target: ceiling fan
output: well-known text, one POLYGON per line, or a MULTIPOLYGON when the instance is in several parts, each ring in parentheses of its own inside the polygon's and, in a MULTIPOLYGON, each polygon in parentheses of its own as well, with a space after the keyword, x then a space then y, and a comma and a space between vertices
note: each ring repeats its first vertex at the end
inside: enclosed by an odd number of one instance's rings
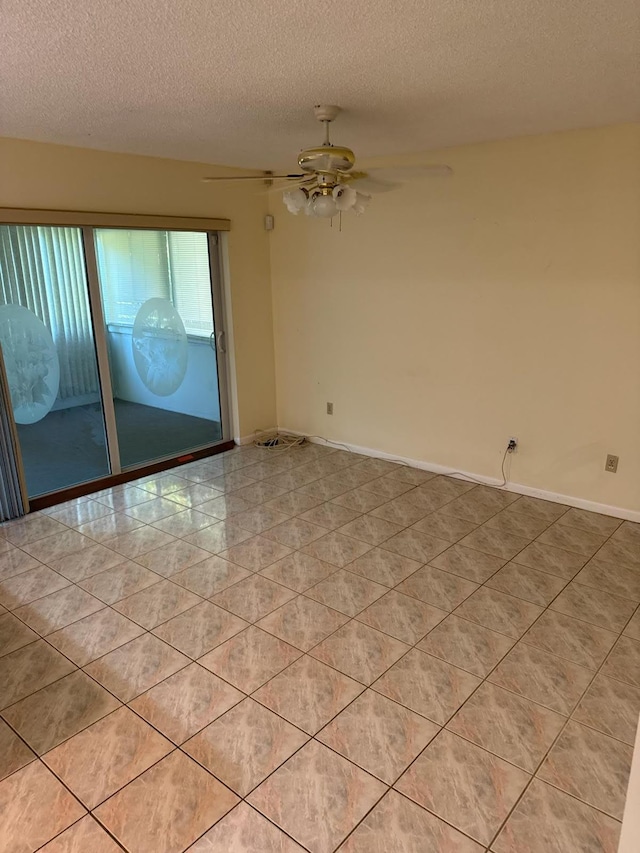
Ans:
POLYGON ((450 166, 429 164, 408 166, 370 168, 365 171, 354 170, 355 156, 352 150, 346 147, 333 145, 330 140, 330 126, 342 109, 334 105, 315 105, 314 110, 316 119, 325 125, 325 137, 321 146, 304 149, 298 156, 299 173, 228 177, 204 177, 203 182, 234 181, 269 181, 274 190, 283 190, 283 200, 289 211, 295 215, 303 212, 310 216, 330 218, 339 213, 350 210, 357 214, 363 213, 371 197, 370 193, 390 191, 399 187, 408 180, 420 179, 432 175, 447 175, 452 173, 450 166))

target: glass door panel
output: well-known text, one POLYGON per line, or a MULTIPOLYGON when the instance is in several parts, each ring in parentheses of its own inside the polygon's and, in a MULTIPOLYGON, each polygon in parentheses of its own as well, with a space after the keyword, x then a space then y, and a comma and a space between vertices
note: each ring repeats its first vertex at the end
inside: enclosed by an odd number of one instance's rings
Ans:
POLYGON ((66 227, 0 225, 0 336, 29 495, 31 498, 102 477, 110 473, 110 467, 91 313, 88 297, 81 229, 66 227))
POLYGON ((97 264, 107 342, 121 467, 126 468, 177 455, 215 443, 223 438, 221 407, 208 234, 200 232, 113 229, 101 228, 94 231, 97 264))

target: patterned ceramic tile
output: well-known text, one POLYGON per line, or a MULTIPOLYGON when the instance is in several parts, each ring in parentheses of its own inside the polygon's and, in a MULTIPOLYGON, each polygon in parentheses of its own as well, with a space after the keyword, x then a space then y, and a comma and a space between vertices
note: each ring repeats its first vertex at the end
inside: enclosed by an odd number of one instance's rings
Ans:
POLYGON ((210 602, 205 601, 155 628, 153 633, 172 646, 192 658, 198 658, 247 627, 247 622, 210 602))
POLYGON ((157 497, 155 499, 127 509, 126 513, 146 524, 150 524, 156 522, 180 512, 181 508, 179 504, 168 500, 164 497, 157 497))
POLYGON ((616 635, 611 632, 547 609, 525 636, 524 642, 583 666, 595 670, 602 662, 616 640, 616 635))
POLYGON ((369 512, 381 505, 387 503, 387 498, 363 489, 359 488, 342 494, 332 499, 330 503, 345 507, 359 513, 364 513, 369 512))
POLYGON ((7 541, 19 547, 22 547, 43 538, 59 533, 63 533, 68 529, 66 525, 44 515, 39 515, 35 515, 25 517, 3 527, 3 531, 7 541))
POLYGON ((83 666, 142 634, 144 629, 110 608, 105 608, 47 636, 47 641, 79 666, 83 666))
POLYGON ((99 544, 95 544, 78 552, 50 561, 49 566, 71 581, 75 583, 124 562, 123 556, 99 544))
POLYGON ((439 731, 438 726, 398 704, 368 689, 317 734, 317 739, 388 784, 392 784, 427 744, 439 731))
POLYGON ((25 744, 11 729, 3 720, 0 720, 0 781, 32 761, 36 756, 25 744))
POLYGON ((82 672, 76 671, 59 680, 15 704, 3 710, 3 717, 37 754, 42 754, 119 707, 120 703, 99 685, 82 672))
POLYGON ((266 506, 261 504, 236 515, 235 520, 240 526, 256 534, 260 534, 267 530, 283 523, 289 518, 289 515, 266 506))
POLYGON ((0 617, 0 657, 16 650, 38 639, 38 635, 36 634, 20 620, 9 612, 5 612, 0 617))
POLYGON ((240 796, 245 796, 308 740, 308 736, 252 699, 247 698, 208 726, 184 745, 184 750, 240 796))
POLYGON ((339 533, 350 536, 372 545, 377 545, 388 539, 402 529, 400 525, 385 520, 371 515, 364 515, 339 528, 339 533))
POLYGON ((533 772, 564 725, 566 718, 537 704, 486 682, 481 685, 448 725, 447 728, 528 772, 533 772))
POLYGON ((456 518, 453 516, 447 515, 440 510, 429 514, 414 524, 412 528, 430 536, 446 540, 451 543, 455 543, 475 529, 476 525, 472 522, 456 518))
POLYGON ((300 518, 290 518, 265 532, 265 536, 293 549, 299 549, 320 538, 325 535, 327 531, 326 527, 303 520, 300 518))
MULTIPOLYGON (((255 505, 233 494, 219 496, 198 505, 198 512, 209 515, 212 519, 223 520, 227 520, 238 514, 252 509, 255 505)), ((174 501, 177 496, 175 495, 170 498, 174 501)))
POLYGON ((69 581, 46 566, 41 566, 10 578, 0 583, 0 603, 10 610, 14 609, 65 587, 69 585, 69 581))
POLYGON ((390 477, 387 476, 369 480, 361 484, 361 488, 363 489, 385 497, 389 500, 398 497, 413 488, 412 484, 390 477))
POLYGON ((419 643, 418 648, 451 664, 481 677, 485 677, 512 646, 514 641, 505 636, 451 614, 442 621, 419 643))
POLYGON ((229 853, 280 853, 304 853, 302 848, 256 811, 245 803, 241 803, 219 822, 189 849, 189 853, 218 853, 223 850, 229 853))
POLYGON ((138 853, 171 853, 184 850, 226 813, 238 802, 238 798, 183 753, 175 751, 109 799, 96 812, 96 816, 125 847, 138 853))
POLYGON ((295 662, 253 694, 254 698, 307 733, 314 734, 357 696, 364 689, 361 684, 312 658, 305 656, 295 662))
POLYGON ((153 500, 155 496, 152 492, 132 486, 120 488, 117 487, 97 493, 93 496, 98 502, 118 511, 125 511, 129 508, 153 500))
POLYGON ((153 572, 132 561, 125 561, 113 568, 95 575, 79 582, 82 588, 107 604, 111 604, 157 583, 161 580, 160 576, 153 572))
POLYGON ((550 522, 534 514, 518 511, 518 506, 519 502, 516 502, 506 509, 489 519, 486 523, 487 527, 502 531, 526 539, 533 540, 539 535, 549 526, 550 522))
POLYGON ((260 574, 297 592, 303 592, 336 571, 336 566, 322 561, 301 552, 294 552, 261 571, 260 574))
POLYGON ((584 531, 609 536, 615 532, 622 522, 620 519, 600 514, 572 508, 559 519, 559 523, 568 525, 584 531))
POLYGON ((640 602, 640 572, 634 568, 605 562, 595 557, 576 575, 576 582, 614 594, 623 596, 637 603, 640 602))
POLYGON ((521 642, 509 653, 489 677, 491 682, 565 715, 569 715, 593 678, 593 671, 521 642))
POLYGON ((209 558, 172 576, 171 581, 203 597, 208 598, 251 575, 249 571, 216 555, 209 558))
POLYGON ((421 563, 396 553, 379 548, 373 548, 349 565, 349 571, 359 574, 377 583, 392 587, 408 577, 420 568, 421 563))
POLYGON ((57 680, 75 669, 74 665, 43 640, 25 646, 0 658, 0 708, 7 707, 57 680))
POLYGON ((217 520, 210 516, 191 508, 185 509, 179 507, 179 511, 175 514, 153 523, 153 527, 175 537, 184 537, 214 524, 217 520))
POLYGON ((51 841, 41 849, 41 853, 82 853, 89 850, 93 853, 120 853, 121 849, 91 816, 87 816, 76 823, 51 841))
POLYGON ((482 587, 475 592, 457 608, 456 615, 516 639, 520 637, 542 612, 541 607, 487 587, 482 587))
POLYGON ((258 626, 288 643, 306 652, 346 622, 348 617, 317 602, 303 596, 298 596, 259 621, 258 626))
POLYGON ((194 663, 163 681, 130 703, 130 707, 168 738, 177 744, 181 744, 243 699, 243 694, 210 672, 194 663))
POLYGON ((615 533, 612 538, 604 544, 598 553, 597 557, 603 561, 637 569, 640 568, 640 549, 637 540, 623 539, 619 538, 615 533))
POLYGON ((249 797, 249 802, 313 853, 331 853, 371 808, 386 790, 383 784, 322 745, 312 741, 293 756, 249 797))
POLYGON ((354 520, 361 514, 357 511, 333 502, 328 502, 319 505, 307 511, 299 517, 303 520, 321 526, 329 530, 338 528, 354 520))
POLYGON ((412 597, 400 593, 392 590, 380 598, 357 616, 357 620, 407 643, 415 644, 440 621, 448 614, 441 610, 412 597))
POLYGON ((394 464, 393 468, 389 469, 386 476, 397 479, 415 486, 422 484, 432 479, 436 476, 431 472, 401 464, 394 464))
POLYGON ((78 527, 78 532, 91 539, 98 542, 103 543, 117 536, 144 527, 143 523, 123 513, 117 512, 84 524, 78 527))
POLYGON ((172 750, 172 744, 127 708, 121 707, 45 755, 43 760, 65 784, 90 810, 172 750))
POLYGON ((370 545, 332 531, 306 546, 303 551, 312 556, 341 568, 354 560, 371 549, 370 545))
POLYGON ((181 507, 191 508, 198 507, 206 502, 213 500, 222 495, 219 490, 212 488, 205 482, 200 482, 170 493, 166 495, 167 500, 171 501, 177 504, 181 507))
POLYGON ((21 573, 37 567, 40 565, 36 559, 20 549, 11 547, 7 545, 7 550, 0 553, 0 582, 21 573))
POLYGON ((616 632, 621 632, 625 625, 634 611, 636 604, 627 598, 612 594, 578 583, 576 579, 570 583, 550 605, 551 609, 616 632))
POLYGON ((513 812, 492 848, 497 853, 522 853, 526 850, 530 853, 575 853, 617 853, 620 823, 559 790, 535 779, 513 812))
POLYGON ((305 595, 315 600, 349 616, 353 616, 360 612, 387 591, 386 587, 345 570, 339 570, 307 591, 305 595))
POLYGON ((397 790, 483 844, 489 843, 531 778, 528 774, 497 757, 443 729, 396 784, 397 790))
POLYGON ((460 706, 480 683, 480 679, 451 665, 418 650, 413 649, 402 658, 373 685, 373 689, 417 712, 439 724, 443 725, 460 706))
POLYGON ((566 580, 511 562, 502 568, 486 582, 486 586, 545 607, 554 599, 566 584, 566 580))
POLYGON ((518 496, 481 486, 473 488, 467 493, 446 504, 445 513, 478 524, 482 524, 503 509, 518 496))
POLYGON ((550 752, 538 772, 539 777, 600 810, 618 819, 622 818, 633 748, 626 744, 574 722, 570 722, 550 752))
POLYGON ((550 524, 559 519, 570 508, 561 504, 536 498, 526 497, 521 497, 512 504, 513 511, 521 512, 541 518, 545 520, 550 524))
POLYGON ((627 637, 620 637, 605 663, 602 669, 602 673, 618 680, 640 687, 640 642, 627 637))
POLYGON ((159 583, 142 590, 129 597, 116 602, 113 606, 117 611, 149 630, 197 604, 201 601, 199 597, 180 586, 164 579, 159 583))
POLYGON ((210 553, 186 542, 178 539, 162 547, 155 549, 137 557, 137 562, 154 572, 167 578, 186 568, 204 560, 210 557, 210 553))
MULTIPOLYGON (((221 521, 211 526, 198 531, 185 537, 185 541, 216 554, 226 550, 252 537, 251 532, 243 529, 232 520, 230 521, 221 521)), ((201 508, 204 512, 205 503, 201 508)))
POLYGON ((482 847, 430 813, 394 791, 390 791, 366 817, 340 849, 340 853, 425 853, 431 851, 442 853, 481 853, 482 847))
POLYGON ((156 637, 150 634, 144 634, 96 660, 85 667, 87 673, 123 701, 127 702, 190 663, 189 659, 156 637))
POLYGON ((477 584, 432 566, 424 566, 397 587, 398 591, 417 598, 441 609, 449 611, 453 610, 474 592, 478 588, 477 584))
POLYGON ((31 853, 86 814, 85 810, 67 790, 42 763, 35 761, 0 782, 0 850, 4 853, 31 853), (25 820, 25 814, 30 818, 25 820))
POLYGON ((212 597, 213 602, 226 609, 249 622, 254 622, 261 618, 295 597, 296 593, 291 590, 260 575, 254 575, 228 588, 212 597))
POLYGON ((44 636, 53 632, 96 611, 104 608, 104 603, 76 586, 67 587, 21 607, 15 611, 15 615, 27 624, 31 629, 44 636))
POLYGON ((409 649, 407 645, 362 623, 352 620, 313 649, 310 654, 314 657, 357 680, 369 685, 402 656, 409 649))
POLYGON ((400 532, 383 543, 382 547, 423 563, 428 562, 451 545, 448 541, 421 533, 413 528, 409 528, 400 532))
POLYGON ((127 558, 134 559, 148 552, 159 548, 163 548, 175 541, 173 537, 153 527, 145 526, 105 541, 107 546, 127 558))
POLYGON ((598 674, 573 713, 573 719, 588 726, 627 743, 633 746, 640 713, 640 688, 598 674))
POLYGON ((297 649, 252 625, 247 629, 219 646, 199 660, 200 664, 220 676, 246 693, 251 693, 303 654, 297 649))
POLYGON ((592 556, 603 544, 607 537, 604 535, 581 530, 556 522, 541 535, 537 541, 541 544, 546 544, 588 557, 592 556))
POLYGON ((265 508, 273 509, 289 516, 296 515, 323 503, 321 499, 317 498, 294 491, 281 496, 264 504, 265 508))
POLYGON ((623 633, 628 636, 636 639, 640 640, 640 608, 639 608, 629 622, 623 633))
POLYGON ((570 580, 574 577, 586 562, 588 558, 550 545, 544 545, 538 539, 514 557, 514 562, 570 580))
POLYGON ((431 561, 432 565, 449 572, 480 584, 484 582, 494 574, 505 564, 505 560, 456 544, 439 555, 431 561))
POLYGON ((529 539, 506 532, 500 529, 495 529, 489 526, 482 526, 466 536, 459 542, 462 546, 467 547, 504 559, 511 559, 529 544, 529 539))
POLYGON ((255 536, 241 543, 231 547, 221 552, 222 557, 247 569, 256 572, 265 568, 290 553, 289 547, 265 537, 273 531, 266 531, 266 536, 255 536))

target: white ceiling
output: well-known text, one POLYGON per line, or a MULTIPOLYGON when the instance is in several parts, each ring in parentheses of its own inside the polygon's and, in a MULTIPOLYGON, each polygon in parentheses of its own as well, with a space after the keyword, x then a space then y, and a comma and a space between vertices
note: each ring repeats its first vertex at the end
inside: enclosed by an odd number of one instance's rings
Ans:
POLYGON ((0 135, 118 151, 256 168, 293 167, 297 150, 322 140, 311 109, 316 102, 337 103, 346 109, 334 130, 334 141, 353 147, 360 156, 404 153, 469 142, 640 119, 640 4, 634 0, 320 0, 2 0, 0 63, 0 135))

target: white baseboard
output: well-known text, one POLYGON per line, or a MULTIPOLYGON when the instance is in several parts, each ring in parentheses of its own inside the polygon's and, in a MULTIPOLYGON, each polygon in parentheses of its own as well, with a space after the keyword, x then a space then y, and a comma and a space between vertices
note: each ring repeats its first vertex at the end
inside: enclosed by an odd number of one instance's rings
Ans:
MULTIPOLYGON (((600 503, 572 496, 552 492, 516 483, 508 482, 505 486, 501 486, 501 479, 489 477, 471 472, 463 472, 442 465, 395 455, 374 449, 346 443, 335 442, 316 436, 307 437, 310 442, 326 445, 338 449, 343 449, 363 455, 395 462, 442 475, 471 480, 490 486, 500 486, 505 490, 526 496, 533 497, 631 521, 640 523, 640 512, 620 507, 600 503)), ((307 435, 303 432, 282 428, 278 432, 294 435, 307 435)))
POLYGON ((252 444, 257 438, 278 432, 284 432, 276 427, 264 430, 259 430, 249 435, 241 437, 237 436, 234 436, 235 443, 240 446, 244 446, 252 444))

